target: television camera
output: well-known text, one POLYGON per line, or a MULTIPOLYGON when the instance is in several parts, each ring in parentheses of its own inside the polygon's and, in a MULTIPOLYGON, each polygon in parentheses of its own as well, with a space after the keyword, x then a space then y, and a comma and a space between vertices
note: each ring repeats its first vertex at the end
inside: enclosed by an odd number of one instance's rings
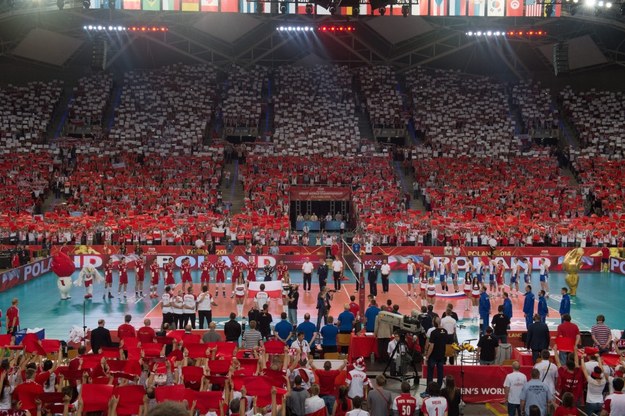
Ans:
POLYGON ((401 334, 410 334, 417 335, 423 333, 424 331, 420 323, 416 317, 404 316, 386 311, 381 311, 378 315, 379 322, 387 324, 393 327, 393 331, 397 331, 401 334))

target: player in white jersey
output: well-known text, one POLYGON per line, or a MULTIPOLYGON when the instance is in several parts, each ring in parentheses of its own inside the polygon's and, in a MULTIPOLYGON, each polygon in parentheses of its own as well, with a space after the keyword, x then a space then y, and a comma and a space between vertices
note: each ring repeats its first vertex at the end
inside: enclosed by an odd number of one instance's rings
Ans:
POLYGON ((436 382, 430 382, 427 388, 427 392, 429 393, 430 397, 425 398, 421 407, 421 414, 425 416, 443 416, 447 415, 448 407, 446 398, 440 396, 440 388, 436 382))
POLYGON ((455 293, 459 291, 458 281, 459 273, 459 267, 457 261, 458 260, 454 257, 451 261, 449 266, 450 270, 451 278, 455 293))
POLYGON ((539 274, 541 289, 545 291, 545 295, 548 299, 549 295, 549 286, 548 282, 549 274, 549 264, 547 259, 541 258, 539 261, 539 274))
POLYGON ((447 265, 444 260, 439 260, 438 263, 438 268, 439 278, 441 286, 441 290, 448 291, 449 291, 449 288, 447 284, 447 265))
MULTIPOLYGON (((411 297, 413 290, 413 285, 415 277, 416 271, 416 266, 411 257, 408 261, 407 266, 407 287, 408 289, 407 296, 411 297)), ((415 292, 415 297, 416 295, 416 290, 415 292)))

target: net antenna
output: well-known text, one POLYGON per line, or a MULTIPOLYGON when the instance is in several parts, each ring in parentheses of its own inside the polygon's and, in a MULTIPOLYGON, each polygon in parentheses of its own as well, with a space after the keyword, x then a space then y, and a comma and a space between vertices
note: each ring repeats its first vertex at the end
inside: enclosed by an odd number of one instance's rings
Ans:
POLYGON ((346 241, 345 238, 341 238, 341 253, 344 269, 349 271, 356 281, 356 289, 358 293, 358 300, 361 316, 364 315, 365 308, 367 307, 366 301, 365 286, 363 276, 363 260, 361 256, 353 251, 351 244, 346 241))

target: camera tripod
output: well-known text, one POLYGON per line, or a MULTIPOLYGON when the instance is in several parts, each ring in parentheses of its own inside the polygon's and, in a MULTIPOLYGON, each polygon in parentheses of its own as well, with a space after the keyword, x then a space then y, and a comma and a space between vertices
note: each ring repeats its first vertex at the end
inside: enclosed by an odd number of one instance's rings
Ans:
POLYGON ((389 360, 382 373, 385 377, 402 382, 410 379, 414 379, 414 386, 419 386, 420 375, 416 364, 414 354, 419 354, 415 351, 410 350, 405 338, 406 334, 404 333, 400 333, 400 338, 389 358, 389 360), (391 365, 395 365, 399 361, 398 376, 387 376, 386 373, 389 369, 391 365), (409 360, 409 364, 404 367, 403 362, 402 364, 405 355, 409 360), (407 369, 408 365, 411 367, 414 372, 413 374, 408 373, 407 369))

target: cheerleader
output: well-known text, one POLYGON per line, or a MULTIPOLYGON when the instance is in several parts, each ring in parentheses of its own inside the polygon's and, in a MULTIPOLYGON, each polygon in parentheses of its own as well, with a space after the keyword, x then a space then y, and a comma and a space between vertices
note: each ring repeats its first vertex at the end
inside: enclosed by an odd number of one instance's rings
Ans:
POLYGON ((478 306, 479 298, 481 293, 480 288, 481 288, 479 280, 477 277, 474 277, 472 283, 471 295, 472 299, 472 320, 476 320, 479 314, 478 306))
POLYGON ((421 268, 420 285, 420 290, 421 306, 426 306, 427 304, 427 296, 426 296, 428 281, 428 271, 427 266, 423 265, 422 270, 421 268))
POLYGON ((234 288, 234 292, 237 312, 237 316, 240 318, 243 318, 243 314, 244 304, 246 293, 246 284, 243 278, 242 274, 240 274, 237 280, 234 288))
POLYGON ((427 285, 426 290, 428 305, 434 305, 436 296, 436 286, 435 282, 433 278, 429 278, 428 281, 427 285))
POLYGON ((156 257, 150 266, 150 298, 157 298, 159 297, 157 293, 158 286, 159 280, 159 268, 158 263, 156 257))
POLYGON ((285 273, 283 273, 282 278, 282 292, 283 312, 288 312, 288 301, 290 289, 290 276, 288 272, 288 271, 285 273))
POLYGON ((469 311, 472 304, 472 278, 471 273, 467 271, 464 278, 464 291, 466 299, 465 300, 465 311, 469 311))

